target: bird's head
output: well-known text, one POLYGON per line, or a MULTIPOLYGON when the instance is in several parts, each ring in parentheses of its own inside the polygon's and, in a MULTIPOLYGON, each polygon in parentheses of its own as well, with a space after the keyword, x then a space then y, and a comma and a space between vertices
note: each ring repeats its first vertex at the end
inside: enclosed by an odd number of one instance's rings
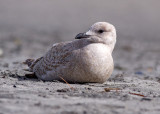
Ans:
POLYGON ((74 38, 77 39, 91 38, 95 38, 98 40, 95 40, 95 43, 103 43, 112 47, 113 49, 116 42, 116 31, 115 27, 111 24, 106 22, 98 22, 94 24, 90 27, 89 31, 82 33, 80 33, 74 38))

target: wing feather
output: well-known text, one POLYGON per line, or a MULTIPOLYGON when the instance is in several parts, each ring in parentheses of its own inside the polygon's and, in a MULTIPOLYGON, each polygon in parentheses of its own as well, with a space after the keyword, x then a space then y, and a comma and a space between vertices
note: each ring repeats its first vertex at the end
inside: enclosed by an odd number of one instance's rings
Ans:
POLYGON ((66 64, 70 61, 66 60, 68 59, 68 56, 70 56, 71 52, 69 48, 71 48, 71 45, 67 42, 61 42, 63 43, 58 43, 53 45, 51 49, 42 57, 40 61, 39 60, 35 66, 34 64, 33 71, 37 73, 39 74, 37 75, 42 75, 46 74, 47 71, 55 70, 60 67, 62 66, 66 66, 63 64, 66 64))

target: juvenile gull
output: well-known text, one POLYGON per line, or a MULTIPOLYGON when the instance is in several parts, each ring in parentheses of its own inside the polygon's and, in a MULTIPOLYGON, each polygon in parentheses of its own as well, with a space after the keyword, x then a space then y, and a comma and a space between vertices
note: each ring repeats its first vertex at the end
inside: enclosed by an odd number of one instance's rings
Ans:
POLYGON ((75 38, 76 40, 68 42, 63 42, 54 44, 48 52, 42 57, 36 60, 30 59, 26 60, 25 64, 28 64, 30 71, 34 72, 34 73, 39 79, 49 81, 56 80, 60 80, 62 76, 66 81, 71 82, 77 82, 81 83, 90 82, 95 82, 102 83, 106 81, 110 76, 112 73, 114 66, 112 55, 112 52, 114 48, 116 41, 116 31, 114 26, 113 25, 106 22, 98 22, 94 24, 93 24, 89 30, 90 31, 88 31, 84 33, 79 33, 75 38))

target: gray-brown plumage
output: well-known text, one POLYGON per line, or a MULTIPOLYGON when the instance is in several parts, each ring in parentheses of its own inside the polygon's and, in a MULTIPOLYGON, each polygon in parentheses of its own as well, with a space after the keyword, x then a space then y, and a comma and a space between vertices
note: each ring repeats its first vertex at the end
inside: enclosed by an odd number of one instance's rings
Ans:
POLYGON ((106 81, 110 76, 113 70, 114 64, 113 65, 112 52, 113 51, 116 41, 116 31, 113 25, 110 24, 106 22, 98 22, 91 26, 91 27, 89 31, 84 33, 81 33, 76 36, 76 40, 68 42, 63 42, 54 44, 48 52, 42 57, 36 60, 28 59, 25 63, 29 65, 30 71, 34 72, 35 74, 39 79, 51 81, 52 80, 60 80, 60 77, 63 77, 66 81, 71 82, 78 82, 82 83, 87 82, 97 82, 102 83, 106 81))

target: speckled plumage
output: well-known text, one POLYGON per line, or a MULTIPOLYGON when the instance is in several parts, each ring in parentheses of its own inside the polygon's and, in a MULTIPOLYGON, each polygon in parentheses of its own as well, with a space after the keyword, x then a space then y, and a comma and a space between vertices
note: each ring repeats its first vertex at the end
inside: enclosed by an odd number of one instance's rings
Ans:
POLYGON ((116 42, 116 32, 114 26, 106 22, 98 22, 91 26, 90 30, 84 34, 88 35, 89 36, 72 41, 68 42, 63 42, 54 44, 48 52, 42 57, 34 61, 29 59, 29 62, 27 62, 28 66, 29 66, 31 71, 34 72, 39 79, 51 81, 52 80, 60 80, 59 76, 63 77, 66 81, 71 82, 78 82, 82 83, 87 82, 97 82, 102 83, 106 81, 110 76, 113 70, 113 65, 114 67, 112 56, 112 52, 114 48, 114 46, 116 42), (103 32, 101 31, 99 30, 103 30, 103 32))

